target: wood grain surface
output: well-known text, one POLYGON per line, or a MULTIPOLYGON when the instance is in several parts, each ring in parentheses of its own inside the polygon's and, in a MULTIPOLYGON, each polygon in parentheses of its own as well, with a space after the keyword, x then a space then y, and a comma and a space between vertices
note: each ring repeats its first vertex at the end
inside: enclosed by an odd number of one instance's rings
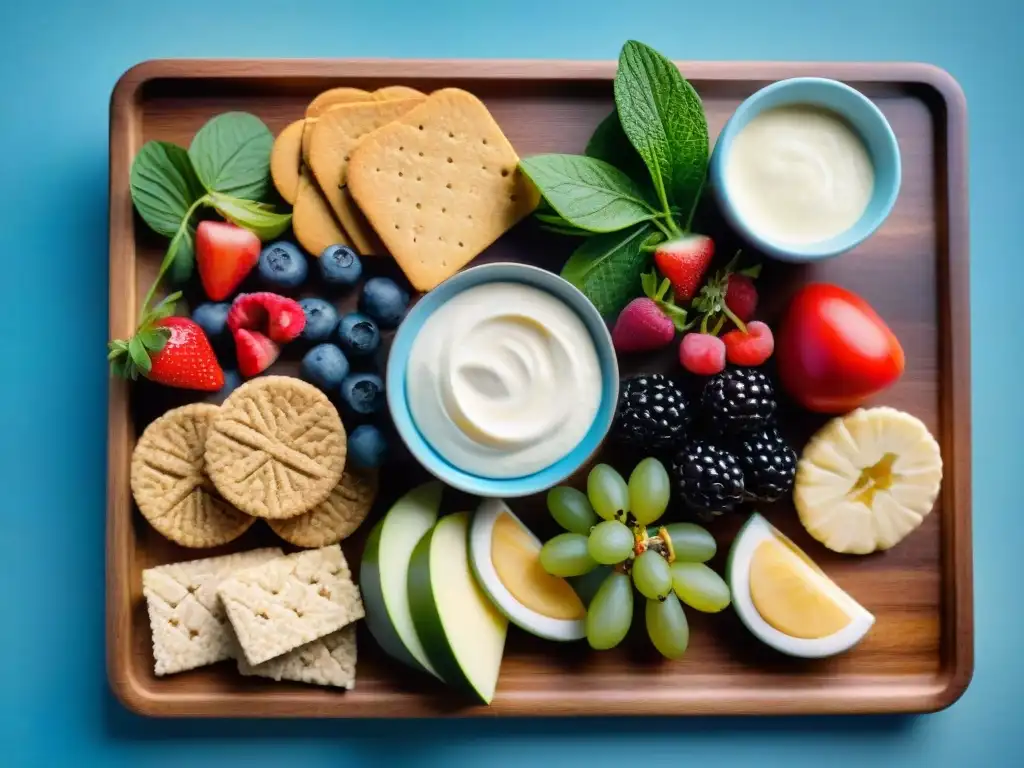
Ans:
MULTIPOLYGON (((761 282, 763 317, 772 322, 797 286, 809 280, 835 281, 865 296, 892 327, 906 349, 906 373, 899 383, 876 400, 919 416, 940 441, 946 472, 937 507, 921 528, 890 552, 861 558, 828 553, 804 532, 788 502, 761 509, 878 619, 872 631, 855 650, 833 659, 810 661, 787 658, 756 642, 731 611, 711 617, 691 612, 691 645, 683 660, 664 661, 650 647, 639 619, 625 644, 613 652, 593 652, 583 643, 547 643, 512 627, 493 706, 484 708, 386 658, 361 626, 357 686, 349 693, 241 677, 229 662, 163 679, 156 679, 139 572, 145 567, 279 542, 262 523, 228 547, 200 551, 179 549, 151 529, 133 506, 127 472, 134 440, 148 422, 171 406, 197 399, 197 395, 110 380, 108 445, 107 662, 111 687, 127 708, 153 716, 372 717, 923 712, 948 706, 965 690, 973 671, 968 246, 965 102, 957 84, 941 70, 915 64, 693 63, 679 65, 703 98, 713 137, 741 100, 768 82, 790 76, 817 75, 842 79, 874 99, 894 128, 903 157, 903 188, 892 214, 876 235, 847 255, 809 268, 767 262, 761 282)), ((581 152, 593 128, 610 110, 614 62, 472 61, 149 61, 126 72, 114 90, 111 107, 110 162, 110 332, 114 338, 131 334, 140 301, 167 245, 134 216, 127 184, 131 159, 145 140, 164 139, 187 146, 194 132, 212 115, 231 109, 251 110, 276 132, 301 115, 310 98, 329 87, 348 85, 370 89, 400 83, 425 91, 451 85, 467 88, 483 98, 521 155, 552 151, 581 152)), ((527 260, 558 270, 573 245, 526 222, 486 252, 479 260, 527 260)), ((368 523, 343 545, 351 563, 357 567, 366 533, 376 518, 423 473, 407 456, 398 455, 368 523)), ((783 403, 784 425, 798 446, 823 422, 783 403)), ((512 506, 542 537, 555 532, 541 499, 526 499, 512 506)), ((721 572, 728 547, 745 514, 712 524, 721 552, 712 565, 721 572)), ((699 221, 724 250, 738 246, 706 202, 699 221)), ((671 355, 629 362, 623 373, 672 368, 671 355)), ((297 367, 294 349, 271 370, 291 372, 297 367)), ((373 259, 370 270, 393 274, 394 264, 373 259)), ((444 505, 448 512, 472 502, 454 495, 444 505)), ((626 471, 637 456, 615 459, 626 471)))

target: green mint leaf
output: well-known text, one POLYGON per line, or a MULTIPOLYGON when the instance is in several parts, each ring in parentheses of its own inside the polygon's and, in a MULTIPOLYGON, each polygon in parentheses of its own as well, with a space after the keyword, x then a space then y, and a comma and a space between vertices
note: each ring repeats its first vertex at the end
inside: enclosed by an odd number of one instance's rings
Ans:
POLYGON ((614 87, 618 115, 624 132, 648 167, 654 185, 663 206, 674 206, 685 215, 692 211, 701 193, 708 166, 709 144, 707 122, 700 98, 672 62, 648 46, 635 41, 628 41, 621 51, 614 87))
POLYGON ((562 276, 582 291, 603 316, 615 315, 631 300, 642 294, 641 276, 650 263, 651 255, 640 248, 650 234, 652 226, 649 222, 643 222, 623 231, 596 235, 584 241, 570 257, 561 271, 562 276))
POLYGON ((128 345, 129 355, 133 364, 140 370, 147 374, 151 370, 152 366, 150 358, 145 346, 140 339, 138 335, 131 337, 128 345))
POLYGON ((130 191, 135 208, 146 223, 155 231, 167 237, 173 237, 190 208, 205 192, 185 149, 170 143, 150 140, 141 149, 134 159, 130 173, 130 191))
POLYGON ((631 143, 622 128, 617 111, 612 111, 596 128, 585 149, 585 155, 607 162, 621 170, 634 180, 648 179, 649 175, 645 163, 631 143))
POLYGON ((291 214, 283 214, 275 213, 263 204, 211 191, 209 196, 215 209, 226 219, 253 232, 263 241, 271 240, 281 235, 291 225, 291 214))
POLYGON ((551 208, 568 223, 578 228, 598 233, 617 231, 654 217, 656 212, 647 201, 640 187, 621 171, 605 161, 578 155, 549 154, 526 158, 520 162, 520 167, 537 187, 551 208))
POLYGON ((224 193, 232 196, 253 200, 260 200, 268 192, 270 178, 269 163, 274 138, 267 126, 257 116, 244 112, 227 112, 211 119, 194 136, 188 152, 199 178, 208 191, 224 193))

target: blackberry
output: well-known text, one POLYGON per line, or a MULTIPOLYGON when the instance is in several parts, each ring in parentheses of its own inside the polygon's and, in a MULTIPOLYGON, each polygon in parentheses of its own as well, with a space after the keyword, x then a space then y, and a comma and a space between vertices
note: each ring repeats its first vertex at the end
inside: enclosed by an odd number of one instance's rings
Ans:
POLYGON ((745 492, 748 498, 766 502, 776 502, 792 489, 795 477, 797 460, 796 453, 773 425, 755 432, 742 436, 736 440, 733 447, 744 476, 745 492))
POLYGON ((721 434, 732 435, 756 430, 767 426, 775 412, 777 405, 771 380, 762 371, 752 368, 728 368, 706 382, 702 395, 702 408, 712 427, 721 434))
POLYGON ((679 446, 685 437, 686 428, 691 419, 691 411, 681 390, 673 381, 661 374, 646 374, 625 379, 622 383, 612 435, 620 442, 654 454, 679 446))
POLYGON ((672 472, 675 490, 686 506, 706 519, 733 510, 743 501, 744 489, 744 476, 737 457, 728 451, 700 439, 689 442, 675 457, 672 463, 672 472))

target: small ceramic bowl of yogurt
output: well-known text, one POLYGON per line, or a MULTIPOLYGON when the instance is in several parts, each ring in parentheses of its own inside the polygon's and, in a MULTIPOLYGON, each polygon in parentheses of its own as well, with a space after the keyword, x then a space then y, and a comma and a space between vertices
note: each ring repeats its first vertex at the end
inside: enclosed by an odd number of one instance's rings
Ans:
POLYGON ((716 143, 710 163, 709 178, 725 218, 746 239, 769 256, 792 262, 818 261, 848 251, 870 236, 887 218, 895 202, 901 182, 901 161, 896 137, 882 112, 862 93, 836 80, 819 78, 795 78, 776 82, 747 97, 727 122, 716 143))
POLYGON ((386 386, 388 406, 399 434, 415 458, 432 474, 450 486, 478 496, 510 498, 533 494, 557 485, 582 466, 598 450, 612 424, 618 392, 618 367, 610 335, 600 314, 581 292, 556 274, 522 263, 493 263, 462 271, 419 299, 399 327, 389 354, 386 386))

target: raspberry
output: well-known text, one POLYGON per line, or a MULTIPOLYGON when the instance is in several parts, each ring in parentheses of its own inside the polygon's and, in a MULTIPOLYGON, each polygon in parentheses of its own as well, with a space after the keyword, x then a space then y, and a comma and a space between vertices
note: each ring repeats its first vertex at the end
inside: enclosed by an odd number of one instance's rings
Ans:
POLYGON ((771 356, 774 350, 774 340, 772 332, 768 325, 760 321, 753 321, 746 325, 747 333, 737 329, 730 331, 721 338, 725 345, 728 362, 736 365, 749 367, 761 365, 771 356))
POLYGON ((692 373, 704 376, 709 376, 719 373, 724 369, 726 361, 726 347, 722 340, 714 335, 703 333, 689 333, 682 340, 679 356, 681 365, 692 373))

